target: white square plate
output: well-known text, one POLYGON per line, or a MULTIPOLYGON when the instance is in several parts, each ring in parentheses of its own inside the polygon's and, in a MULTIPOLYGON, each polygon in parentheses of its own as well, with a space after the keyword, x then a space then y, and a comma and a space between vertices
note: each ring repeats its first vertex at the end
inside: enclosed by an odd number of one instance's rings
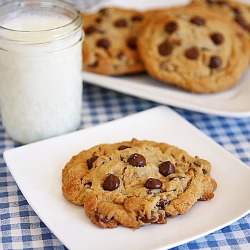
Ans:
POLYGON ((223 227, 239 219, 250 211, 250 199, 245 198, 249 197, 250 183, 250 168, 234 157, 172 110, 164 106, 160 106, 145 111, 100 125, 61 136, 16 148, 4 152, 4 158, 15 180, 23 194, 36 213, 58 238, 70 249, 89 249, 93 250, 106 249, 113 250, 118 249, 141 250, 164 249, 179 245, 205 235, 223 227), (134 138, 166 142, 184 149, 193 156, 197 155, 210 161, 212 165, 212 175, 216 180, 218 184, 214 200, 203 202, 197 202, 187 214, 171 219, 164 225, 149 225, 134 231, 131 229, 120 226, 115 229, 102 229, 91 223, 85 214, 82 207, 74 205, 64 199, 61 189, 61 170, 70 158, 82 150, 100 143, 111 143, 134 138))
MULTIPOLYGON (((101 75, 83 71, 82 76, 83 81, 96 85, 141 98, 172 106, 205 113, 224 116, 235 117, 250 117, 250 103, 249 98, 250 90, 250 86, 249 82, 250 78, 250 68, 244 75, 238 85, 229 90, 214 94, 195 94, 187 92, 172 86, 168 86, 160 82, 145 74, 141 74, 129 76, 113 77, 101 75)), ((187 4, 189 0, 166 0, 168 1, 156 0, 152 1, 146 0, 128 0, 124 1, 120 0, 110 0, 108 1, 104 1, 100 4, 92 8, 91 11, 95 11, 101 8, 109 6, 117 6, 127 8, 132 8, 142 10, 153 8, 166 8, 174 5, 187 4)), ((250 3, 250 0, 245 0, 244 2, 250 3)))

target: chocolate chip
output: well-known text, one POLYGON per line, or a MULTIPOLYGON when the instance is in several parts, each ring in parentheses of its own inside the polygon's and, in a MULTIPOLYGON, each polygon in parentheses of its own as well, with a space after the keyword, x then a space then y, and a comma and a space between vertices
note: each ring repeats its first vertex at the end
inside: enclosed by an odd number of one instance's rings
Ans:
POLYGON ((171 175, 169 174, 175 173, 175 166, 169 161, 164 161, 166 162, 162 162, 159 166, 159 172, 164 176, 171 175))
POLYGON ((130 49, 135 50, 137 47, 136 38, 134 37, 132 37, 127 40, 127 45, 130 49))
POLYGON ((103 189, 107 191, 112 191, 118 188, 120 184, 120 181, 118 177, 112 174, 111 174, 104 180, 103 185, 103 189))
POLYGON ((231 7, 231 8, 235 15, 241 15, 242 13, 242 12, 239 8, 235 7, 231 7))
POLYGON ((162 186, 162 182, 158 179, 152 178, 150 178, 145 182, 144 187, 148 189, 160 189, 162 186))
POLYGON ((199 161, 194 161, 193 163, 197 166, 199 166, 200 168, 201 164, 199 161))
POLYGON ((107 217, 102 218, 104 217, 101 218, 98 214, 95 214, 95 218, 98 223, 99 221, 106 224, 112 222, 114 219, 114 217, 109 218, 107 217))
POLYGON ((206 169, 202 169, 203 174, 206 175, 208 172, 206 169))
POLYGON ((195 16, 191 18, 190 21, 191 23, 196 25, 199 26, 204 26, 205 25, 205 21, 202 17, 196 16, 195 16))
POLYGON ((122 145, 117 149, 119 150, 123 150, 128 148, 132 148, 129 146, 122 145))
POLYGON ((165 26, 165 31, 170 34, 174 33, 178 28, 178 26, 176 22, 172 21, 168 22, 165 26))
POLYGON ((224 0, 207 0, 207 3, 213 5, 211 4, 222 5, 227 5, 227 2, 224 0))
POLYGON ((167 41, 165 41, 158 46, 158 50, 159 54, 163 56, 167 56, 171 54, 173 49, 173 45, 169 42, 167 41))
POLYGON ((192 60, 196 60, 199 56, 199 50, 195 47, 191 47, 193 48, 190 48, 185 51, 185 55, 188 59, 192 60))
POLYGON ((130 155, 127 161, 130 165, 137 167, 144 167, 146 164, 146 160, 144 156, 140 154, 136 153, 133 153, 135 154, 130 155))
POLYGON ((102 48, 107 49, 110 47, 111 43, 108 39, 104 38, 100 38, 102 39, 99 39, 96 43, 97 46, 102 48))
POLYGON ((236 16, 235 15, 234 21, 235 19, 235 22, 239 25, 244 29, 247 30, 248 28, 248 26, 244 18, 240 15, 236 16))
POLYGON ((134 22, 139 22, 143 20, 143 16, 141 15, 136 15, 132 16, 131 20, 134 22))
POLYGON ((216 56, 212 56, 210 59, 209 66, 211 69, 217 69, 221 66, 222 62, 220 57, 216 56))
POLYGON ((214 32, 216 33, 212 33, 210 36, 210 37, 214 43, 214 44, 218 45, 222 44, 224 40, 224 36, 220 33, 218 32, 214 32))
POLYGON ((97 32, 97 31, 96 27, 92 26, 89 26, 84 29, 85 35, 90 35, 95 32, 97 32))
POLYGON ((161 209, 165 209, 165 207, 168 203, 169 205, 169 201, 165 200, 159 200, 156 204, 156 206, 160 208, 161 209))
POLYGON ((103 15, 106 15, 108 12, 108 8, 103 8, 99 10, 99 13, 103 15))
POLYGON ((115 20, 113 24, 114 24, 114 26, 118 28, 122 28, 127 27, 127 23, 126 19, 122 18, 115 20))
POLYGON ((89 170, 93 168, 93 163, 97 160, 98 156, 92 156, 92 157, 86 160, 87 166, 89 170))
POLYGON ((102 22, 102 18, 101 17, 97 17, 95 20, 96 23, 101 23, 102 22))

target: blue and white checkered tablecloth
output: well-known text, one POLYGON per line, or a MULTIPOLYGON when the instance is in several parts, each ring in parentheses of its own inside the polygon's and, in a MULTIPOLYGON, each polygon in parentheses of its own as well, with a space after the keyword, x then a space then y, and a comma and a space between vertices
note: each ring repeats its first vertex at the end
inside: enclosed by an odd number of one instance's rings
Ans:
MULTIPOLYGON (((39 218, 31 208, 22 194, 10 173, 3 159, 3 153, 6 149, 10 149, 19 146, 8 135, 5 131, 0 120, 0 220, 0 249, 66 249, 63 245, 53 234, 39 218)), ((173 109, 194 125, 250 167, 250 118, 235 119, 203 114, 181 109, 173 108, 173 109)), ((85 83, 84 85, 82 119, 82 128, 86 128, 92 126, 135 113, 159 105, 156 103, 132 97, 85 83)), ((250 213, 233 224, 206 236, 175 248, 179 250, 192 249, 250 249, 250 213)), ((81 9, 98 1, 85 1, 75 0, 74 3, 78 4, 81 9)))

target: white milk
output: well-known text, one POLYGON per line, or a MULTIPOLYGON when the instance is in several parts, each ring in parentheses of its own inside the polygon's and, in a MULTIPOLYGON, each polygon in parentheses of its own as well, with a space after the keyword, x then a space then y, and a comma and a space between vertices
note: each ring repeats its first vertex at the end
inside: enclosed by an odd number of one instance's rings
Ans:
POLYGON ((15 140, 22 143, 28 143, 75 130, 79 127, 81 119, 82 83, 81 77, 82 61, 82 46, 81 42, 82 38, 81 19, 77 27, 72 26, 72 21, 69 17, 44 11, 35 11, 22 13, 13 17, 0 21, 0 48, 0 104, 3 124, 10 136, 15 140), (4 36, 8 40, 3 39, 4 36), (10 33, 8 29, 12 30, 10 33))

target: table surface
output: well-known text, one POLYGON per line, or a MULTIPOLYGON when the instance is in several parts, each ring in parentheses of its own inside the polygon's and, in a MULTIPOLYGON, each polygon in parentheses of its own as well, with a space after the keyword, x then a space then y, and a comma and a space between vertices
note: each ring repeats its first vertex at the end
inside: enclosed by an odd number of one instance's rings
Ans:
MULTIPOLYGON (((3 152, 8 149, 20 146, 11 139, 5 131, 0 118, 0 219, 1 217, 0 225, 1 229, 0 234, 0 249, 67 249, 63 245, 43 222, 39 218, 30 206, 22 194, 10 173, 3 159, 3 152)), ((171 107, 178 113, 234 155, 245 163, 250 167, 250 118, 232 118, 209 115, 171 107)), ((88 83, 84 83, 84 90, 82 100, 82 129, 135 113, 159 105, 156 103, 129 96, 105 89, 94 86, 88 83)), ((250 213, 236 222, 224 228, 206 236, 173 249, 250 249, 250 213)), ((74 2, 82 9, 98 2, 98 0, 80 1, 80 0, 74 2)))

